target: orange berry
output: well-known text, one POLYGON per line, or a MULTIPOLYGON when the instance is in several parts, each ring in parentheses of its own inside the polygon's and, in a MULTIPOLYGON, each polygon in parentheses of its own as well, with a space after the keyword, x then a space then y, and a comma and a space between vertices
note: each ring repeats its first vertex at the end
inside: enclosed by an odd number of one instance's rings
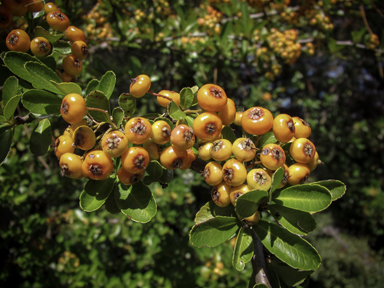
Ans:
POLYGON ((64 176, 75 179, 79 179, 84 177, 82 170, 82 162, 81 157, 77 155, 72 153, 64 153, 60 158, 59 165, 62 170, 62 176, 64 176))
POLYGON ((279 145, 275 144, 266 144, 262 149, 260 156, 260 160, 263 165, 267 168, 271 170, 276 170, 284 164, 286 159, 286 156, 284 151, 279 145))
POLYGON ((30 38, 28 34, 23 30, 19 29, 16 29, 11 31, 8 35, 6 39, 6 46, 7 46, 9 50, 13 51, 26 52, 29 50, 30 46, 30 38))
POLYGON ((247 175, 247 171, 244 165, 239 161, 235 159, 229 159, 223 166, 223 178, 225 182, 229 185, 233 186, 237 186, 242 184, 245 182, 247 175))
POLYGON ((128 139, 125 135, 125 134, 117 130, 108 133, 102 138, 101 143, 102 150, 113 158, 121 156, 128 148, 128 139))
POLYGON ((264 108, 260 107, 254 107, 249 109, 244 112, 241 121, 241 125, 246 132, 253 135, 261 135, 267 133, 272 127, 273 121, 273 117, 270 111, 264 108))
POLYGON ((146 142, 150 137, 152 132, 152 127, 150 123, 146 118, 139 117, 135 117, 128 120, 125 126, 125 134, 127 137, 129 142, 130 142, 134 144, 142 144, 146 142))
POLYGON ((190 148, 194 145, 195 141, 195 136, 192 129, 188 126, 183 124, 180 124, 173 129, 171 133, 170 140, 172 144, 181 150, 186 150, 190 148))
POLYGON ((212 188, 211 193, 211 195, 212 199, 217 206, 222 207, 226 207, 231 203, 230 198, 230 193, 231 187, 223 181, 222 182, 212 188))
POLYGON ((87 112, 85 99, 80 95, 76 93, 70 93, 63 98, 62 103, 60 107, 60 112, 64 120, 69 123, 72 124, 80 122, 86 114, 87 112))
POLYGON ((126 171, 131 173, 133 174, 137 174, 142 172, 145 170, 149 163, 149 155, 147 151, 142 147, 131 147, 126 150, 122 156, 121 160, 122 166, 126 171))
POLYGON ((219 111, 218 110, 218 115, 222 121, 223 125, 228 125, 232 124, 235 120, 236 116, 236 107, 234 102, 232 99, 228 98, 227 100, 227 104, 224 107, 224 108, 219 111))
POLYGON ((186 160, 187 162, 188 154, 186 150, 181 150, 174 146, 169 146, 163 150, 160 156, 160 161, 163 166, 167 169, 171 169, 171 170, 183 167, 183 163, 184 164, 186 160))
POLYGON ((82 165, 82 169, 84 176, 89 178, 93 180, 103 180, 107 179, 112 172, 114 167, 111 159, 108 154, 101 150, 96 150, 90 152, 86 155, 82 165))
POLYGON ((211 112, 215 112, 219 111, 223 109, 227 103, 227 96, 225 92, 220 86, 213 84, 205 84, 198 90, 197 95, 197 100, 200 106, 205 110, 211 112))
POLYGON ((66 30, 65 31, 65 35, 68 39, 69 40, 73 42, 77 41, 81 41, 85 42, 86 40, 86 36, 84 32, 80 29, 74 26, 68 26, 66 30))
POLYGON ((216 140, 219 136, 222 130, 222 122, 220 118, 214 113, 210 112, 205 112, 201 114, 194 120, 193 125, 193 130, 195 134, 200 140, 205 141, 212 141, 216 140))

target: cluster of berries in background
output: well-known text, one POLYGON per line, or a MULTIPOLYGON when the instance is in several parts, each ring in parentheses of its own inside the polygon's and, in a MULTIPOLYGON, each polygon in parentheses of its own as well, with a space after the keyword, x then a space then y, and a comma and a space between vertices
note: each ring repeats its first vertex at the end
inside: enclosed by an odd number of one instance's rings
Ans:
MULTIPOLYGON (((66 15, 62 12, 58 6, 51 2, 44 5, 42 1, 32 0, 13 1, 11 0, 2 0, 0 7, 0 28, 6 28, 11 26, 12 20, 12 16, 19 17, 23 16, 27 13, 39 13, 44 10, 44 16, 41 20, 41 25, 48 24, 50 31, 53 35, 59 35, 64 32, 65 37, 71 44, 71 54, 65 56, 62 60, 62 64, 63 72, 56 70, 63 82, 67 82, 76 81, 76 76, 80 75, 83 69, 82 62, 88 55, 88 47, 86 43, 87 38, 84 32, 79 28, 70 25, 70 21, 66 15)), ((32 39, 28 33, 22 29, 14 29, 8 33, 5 41, 7 48, 11 51, 27 52, 30 51, 35 56, 39 58, 49 56, 52 52, 52 46, 49 40, 42 36, 37 36, 32 39)), ((35 31, 30 31, 35 37, 35 31)))
MULTIPOLYGON (((302 119, 279 113, 275 118, 268 109, 255 106, 243 112, 237 111, 234 101, 228 97, 220 86, 213 84, 205 84, 196 91, 196 100, 201 109, 184 111, 191 116, 192 122, 173 119, 166 114, 153 120, 142 117, 126 117, 120 127, 109 125, 105 132, 101 132, 100 125, 95 121, 90 126, 84 118, 88 113, 85 100, 80 94, 72 93, 65 96, 60 107, 62 117, 70 125, 56 141, 55 149, 63 174, 72 178, 86 177, 95 180, 103 180, 108 178, 115 168, 120 182, 126 185, 133 185, 142 179, 151 160, 159 161, 164 168, 170 170, 190 168, 195 160, 204 161, 205 168, 200 171, 208 185, 212 186, 211 196, 214 202, 222 208, 235 203, 238 196, 253 190, 268 190, 271 186, 273 172, 282 167, 284 171, 284 176, 279 189, 287 184, 294 185, 305 183, 310 173, 320 161, 315 146, 308 138, 312 132, 309 124, 302 119), (232 124, 240 126, 242 136, 232 142, 223 136, 223 129, 232 124), (257 148, 258 142, 265 133, 270 133, 272 141, 267 141, 263 147, 257 148), (81 156, 74 153, 76 149, 83 151, 81 156)), ((147 75, 140 75, 131 80, 130 95, 138 99, 148 93, 156 97, 158 103, 168 110, 172 101, 180 107, 180 93, 166 90, 155 93, 150 91, 151 81, 147 75)), ((257 212, 245 220, 255 224, 260 218, 261 213, 257 212)), ((88 120, 92 121, 92 117, 88 115, 88 120)))

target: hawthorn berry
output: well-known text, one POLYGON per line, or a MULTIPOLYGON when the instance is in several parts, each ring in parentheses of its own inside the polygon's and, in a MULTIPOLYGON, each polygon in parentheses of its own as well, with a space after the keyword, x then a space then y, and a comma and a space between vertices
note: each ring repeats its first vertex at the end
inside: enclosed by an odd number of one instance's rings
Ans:
POLYGON ((239 138, 237 139, 236 139, 232 146, 232 152, 236 159, 242 162, 246 162, 250 161, 255 158, 256 152, 256 148, 252 140, 248 138, 239 138))
POLYGON ((6 39, 6 46, 7 46, 9 50, 13 51, 26 52, 29 50, 30 46, 30 38, 28 34, 23 30, 19 29, 16 29, 11 31, 8 35, 6 39))
POLYGON ((0 29, 8 27, 11 24, 12 20, 12 15, 10 10, 5 6, 0 4, 0 29))
POLYGON ((307 138, 310 136, 311 132, 311 128, 309 123, 308 123, 304 120, 298 117, 292 117, 293 122, 294 120, 295 128, 295 135, 294 133, 295 138, 307 138))
POLYGON ((279 145, 275 144, 267 144, 262 148, 260 156, 260 160, 263 165, 267 168, 271 170, 275 170, 282 166, 285 163, 286 157, 284 150, 279 145))
POLYGON ((43 1, 41 0, 21 0, 23 4, 27 9, 29 11, 34 12, 38 12, 42 10, 44 5, 43 1))
POLYGON ((205 112, 197 116, 193 123, 193 130, 195 134, 200 140, 205 141, 213 141, 217 139, 221 133, 222 129, 222 122, 220 118, 214 113, 210 112, 205 112))
POLYGON ((149 90, 151 86, 151 82, 150 78, 146 75, 143 74, 131 79, 130 89, 130 93, 133 97, 138 98, 143 97, 149 90))
POLYGON ((187 158, 181 166, 180 169, 183 170, 189 169, 191 166, 193 161, 195 161, 197 157, 192 148, 190 148, 186 150, 187 152, 187 158))
POLYGON ((152 125, 151 139, 157 144, 161 145, 165 144, 170 141, 171 132, 171 128, 167 122, 162 120, 156 120, 152 125))
POLYGON ((51 45, 47 39, 43 37, 35 37, 30 43, 30 47, 32 54, 33 54, 38 57, 44 57, 48 55, 50 53, 51 49, 51 45))
POLYGON ((25 15, 28 10, 27 9, 23 4, 21 0, 3 0, 1 1, 4 6, 9 9, 10 13, 14 16, 18 16, 20 17, 25 15))
POLYGON ((223 178, 225 182, 229 185, 233 186, 237 186, 242 184, 245 182, 247 175, 247 171, 244 165, 239 161, 235 159, 229 159, 223 166, 223 178))
POLYGON ((64 71, 70 75, 75 76, 79 76, 77 75, 81 74, 83 68, 81 60, 72 55, 71 54, 64 57, 63 60, 62 64, 64 71))
POLYGON ((160 149, 158 145, 151 139, 150 139, 143 144, 143 148, 147 150, 148 154, 149 154, 150 160, 158 160, 160 157, 160 149))
POLYGON ((211 158, 217 161, 224 161, 230 158, 232 154, 232 144, 229 140, 225 139, 218 139, 220 140, 215 140, 212 144, 210 151, 211 158))
POLYGON ((303 184, 307 181, 310 174, 310 170, 308 166, 308 165, 300 163, 295 163, 288 167, 289 174, 288 183, 291 185, 303 184))
MULTIPOLYGON (((177 106, 180 106, 180 94, 176 92, 167 90, 161 90, 161 91, 157 93, 160 95, 166 96, 170 98, 175 102, 177 106)), ((163 107, 168 107, 166 106, 172 101, 165 98, 157 96, 157 100, 159 104, 163 107)))
POLYGON ((44 10, 45 14, 48 14, 49 12, 58 11, 60 12, 61 11, 59 7, 55 4, 51 2, 47 3, 44 6, 44 10))
POLYGON ((290 149, 290 154, 291 156, 296 162, 306 164, 308 163, 314 158, 316 151, 315 145, 309 140, 305 138, 298 138, 291 144, 290 149))
POLYGON ((96 143, 96 139, 94 131, 89 127, 87 126, 79 126, 74 132, 72 135, 72 139, 74 143, 75 146, 85 151, 92 149, 95 145, 96 143))
POLYGON ((84 177, 82 169, 82 162, 81 157, 77 155, 72 153, 64 153, 61 157, 60 156, 59 165, 62 170, 62 176, 64 176, 75 179, 79 179, 84 177))
POLYGON ((86 155, 82 165, 82 170, 84 176, 93 180, 103 180, 107 179, 112 172, 114 167, 112 160, 108 154, 101 150, 95 150, 90 152, 86 155))
POLYGON ((220 86, 213 84, 205 84, 198 90, 197 95, 197 100, 200 106, 205 110, 209 112, 215 112, 219 111, 223 109, 227 103, 227 96, 225 92, 220 86))
POLYGON ((121 183, 125 185, 132 185, 138 182, 143 178, 145 171, 144 169, 142 172, 135 174, 131 173, 126 170, 121 166, 119 170, 118 171, 118 178, 121 183))
POLYGON ((237 111, 239 112, 236 112, 234 123, 235 125, 240 126, 241 126, 241 120, 244 112, 237 111))
POLYGON ((179 125, 178 125, 173 129, 171 133, 170 140, 172 144, 173 145, 182 150, 186 150, 190 148, 194 145, 195 141, 195 136, 192 129, 187 125, 181 124, 179 125))
POLYGON ((316 151, 314 156, 312 160, 308 163, 308 165, 310 169, 310 171, 311 171, 315 170, 318 165, 319 164, 323 162, 320 159, 319 161, 319 156, 317 151, 316 151))
POLYGON ((146 142, 151 136, 152 132, 152 127, 150 123, 146 118, 139 117, 135 117, 128 120, 125 126, 125 134, 128 139, 128 141, 134 144, 142 144, 146 142))
POLYGON ((123 154, 121 158, 121 163, 123 168, 128 172, 135 174, 143 172, 145 170, 149 163, 149 155, 147 151, 142 147, 135 147, 135 146, 127 149, 123 154))
POLYGON ((253 169, 247 173, 247 184, 251 189, 269 191, 267 190, 271 187, 272 181, 270 175, 264 169, 258 168, 257 169, 253 169))
POLYGON ((223 181, 223 177, 222 166, 218 163, 214 161, 210 161, 212 162, 207 163, 202 174, 204 178, 206 183, 211 186, 215 186, 222 182, 223 181))
POLYGON ((181 150, 174 146, 169 146, 162 151, 160 155, 160 161, 163 166, 167 169, 173 170, 179 168, 181 168, 185 162, 188 158, 188 154, 186 150, 181 150))
POLYGON ((248 193, 250 190, 250 189, 247 184, 241 184, 232 187, 230 193, 230 200, 233 205, 236 206, 236 202, 239 197, 244 194, 248 193))
POLYGON ((227 102, 223 109, 219 110, 218 113, 219 118, 222 120, 223 125, 228 125, 232 124, 235 120, 236 116, 236 107, 234 101, 228 97, 227 102))
POLYGON ((74 26, 68 26, 66 30, 65 31, 65 36, 72 42, 80 41, 85 42, 86 40, 86 36, 84 32, 80 29, 74 26))
POLYGON ((117 130, 108 133, 102 138, 101 143, 102 150, 113 158, 115 158, 121 156, 128 148, 128 139, 125 135, 125 134, 117 130))
POLYGON ((70 22, 68 18, 65 14, 60 11, 52 11, 48 13, 46 17, 46 22, 47 20, 48 24, 52 29, 63 32, 69 27, 70 23, 70 22))
POLYGON ((70 93, 65 96, 62 101, 60 108, 60 112, 64 120, 69 123, 72 124, 80 122, 86 114, 87 112, 85 99, 79 94, 75 93, 70 93))
POLYGON ((86 43, 83 41, 79 40, 74 42, 73 42, 71 46, 71 52, 74 57, 81 60, 85 59, 88 55, 88 47, 86 43))
POLYGON ((273 123, 273 132, 277 141, 284 143, 288 142, 294 137, 295 133, 295 125, 292 119, 289 115, 285 114, 280 114, 274 118, 273 123))
POLYGON ((223 181, 217 185, 213 186, 211 192, 211 197, 215 204, 220 207, 226 207, 231 203, 230 196, 229 198, 231 187, 223 181))
POLYGON ((54 151, 57 158, 60 158, 63 154, 68 153, 73 153, 75 149, 75 147, 73 141, 71 137, 66 135, 62 135, 58 137, 55 142, 54 151))
POLYGON ((241 120, 241 125, 246 132, 253 135, 261 135, 266 133, 272 128, 273 122, 273 116, 269 110, 261 107, 252 107, 244 112, 241 120))
POLYGON ((206 161, 210 160, 211 158, 210 150, 213 144, 212 142, 207 142, 205 143, 199 147, 198 152, 199 158, 206 161))

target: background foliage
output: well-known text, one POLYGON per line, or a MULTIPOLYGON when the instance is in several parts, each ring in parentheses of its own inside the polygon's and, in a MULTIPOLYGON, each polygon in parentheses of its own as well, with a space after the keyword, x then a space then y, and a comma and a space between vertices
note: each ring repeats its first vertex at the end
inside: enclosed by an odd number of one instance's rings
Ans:
MULTIPOLYGON (((305 119, 312 125, 312 138, 325 165, 316 168, 311 180, 336 178, 346 183, 348 188, 346 195, 330 207, 329 212, 316 215, 319 227, 308 237, 323 258, 323 266, 310 278, 309 287, 380 287, 383 269, 384 207, 383 197, 384 99, 382 69, 384 6, 379 1, 204 1, 110 1, 57 1, 75 25, 84 29, 90 41, 91 52, 78 83, 84 87, 90 79, 99 79, 107 70, 114 70, 118 82, 110 101, 116 106, 118 94, 129 91, 129 79, 143 73, 151 76, 153 92, 163 89, 174 90, 212 82, 222 86, 239 107, 264 106, 275 114, 285 113, 305 119), (272 47, 274 29, 282 32, 295 28, 298 32, 293 45, 282 44, 284 48, 300 43, 301 55, 291 54, 291 59, 272 47), (381 45, 372 47, 371 32, 379 36, 381 45)), ((214 248, 195 249, 188 243, 188 233, 193 224, 194 215, 209 198, 208 189, 200 176, 192 172, 181 173, 166 189, 154 185, 159 212, 149 224, 137 224, 119 214, 112 216, 102 209, 93 213, 86 213, 79 209, 78 198, 84 182, 61 178, 57 160, 52 153, 36 158, 29 153, 30 131, 20 125, 16 130, 11 155, 0 168, 1 254, 0 284, 5 287, 17 280, 20 287, 44 287, 59 283, 66 287, 114 287, 128 284, 133 287, 245 287, 251 274, 250 265, 241 273, 231 267, 232 246, 229 242, 214 248)), ((160 111, 160 106, 148 95, 139 100, 137 115, 150 111, 160 111)), ((55 136, 60 135, 66 126, 61 119, 54 119, 55 136)))

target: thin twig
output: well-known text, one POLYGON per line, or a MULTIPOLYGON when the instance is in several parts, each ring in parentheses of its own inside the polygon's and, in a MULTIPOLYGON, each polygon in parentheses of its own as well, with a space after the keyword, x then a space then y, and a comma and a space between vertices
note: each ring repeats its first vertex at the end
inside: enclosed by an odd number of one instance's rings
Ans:
POLYGON ((360 9, 363 19, 363 20, 370 34, 374 34, 370 27, 366 18, 364 6, 364 4, 362 4, 360 5, 360 9))
POLYGON ((384 14, 379 10, 372 0, 370 0, 370 2, 375 9, 381 16, 382 17, 384 18, 384 14))

